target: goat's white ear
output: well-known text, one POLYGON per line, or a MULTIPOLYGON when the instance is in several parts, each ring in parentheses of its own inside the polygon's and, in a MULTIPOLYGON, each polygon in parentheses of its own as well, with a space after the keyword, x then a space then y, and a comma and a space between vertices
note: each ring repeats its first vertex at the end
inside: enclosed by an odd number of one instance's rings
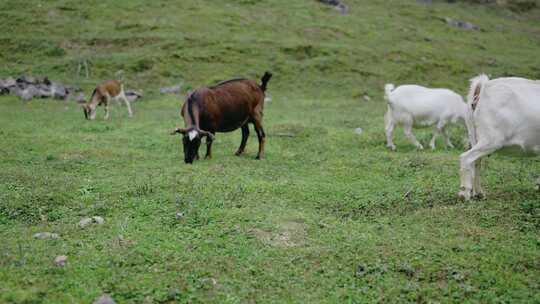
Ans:
POLYGON ((188 134, 189 140, 192 141, 196 136, 197 138, 198 132, 195 130, 191 130, 188 134))

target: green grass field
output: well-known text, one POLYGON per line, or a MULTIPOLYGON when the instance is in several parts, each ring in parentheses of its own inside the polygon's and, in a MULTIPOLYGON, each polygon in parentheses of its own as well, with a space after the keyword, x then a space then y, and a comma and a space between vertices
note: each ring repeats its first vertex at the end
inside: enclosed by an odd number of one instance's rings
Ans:
MULTIPOLYGON (((459 186, 458 157, 463 151, 464 127, 454 127, 451 132, 456 149, 443 150, 441 137, 436 151, 416 151, 399 129, 396 135, 397 152, 388 151, 384 141, 382 88, 385 82, 412 83, 451 88, 464 95, 470 77, 482 72, 540 79, 540 9, 519 13, 491 6, 441 3, 425 6, 413 1, 347 0, 351 14, 344 16, 315 1, 262 0, 200 1, 41 1, 0 2, 0 20, 6 30, 0 33, 0 78, 23 74, 44 75, 83 87, 88 95, 97 81, 122 75, 128 87, 145 90, 145 98, 133 104, 135 117, 130 119, 124 106, 113 105, 110 121, 104 121, 102 108, 95 122, 85 121, 80 106, 70 102, 34 100, 25 104, 14 96, 0 96, 0 303, 89 303, 106 292, 118 303, 391 303, 540 303, 540 194, 534 190, 533 180, 540 174, 540 159, 495 154, 486 160, 483 182, 488 197, 482 201, 462 202, 456 197, 459 186), (217 135, 212 160, 184 165, 180 138, 167 134, 182 123, 178 114, 183 97, 156 94, 159 87, 183 81, 185 90, 239 75, 258 78, 267 68, 275 74, 268 87, 273 100, 266 105, 264 123, 267 135, 266 159, 256 161, 257 139, 252 131, 245 156, 233 156, 240 142, 240 131, 217 135), (467 20, 482 28, 477 32, 447 27, 444 17, 467 20), (105 224, 79 228, 80 219, 97 214, 105 219, 105 224), (76 77, 79 60, 91 61, 91 79, 76 77), (36 232, 58 233, 59 240, 39 240, 32 238, 36 232), (61 254, 69 257, 65 267, 56 267, 53 259, 61 254), (360 136, 353 131, 359 127, 365 131, 360 136)), ((429 128, 414 131, 424 146, 432 136, 429 128)))

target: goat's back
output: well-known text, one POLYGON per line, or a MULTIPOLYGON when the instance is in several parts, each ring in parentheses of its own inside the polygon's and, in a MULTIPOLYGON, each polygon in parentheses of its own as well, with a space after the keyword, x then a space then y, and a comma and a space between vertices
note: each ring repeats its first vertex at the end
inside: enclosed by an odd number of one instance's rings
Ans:
MULTIPOLYGON (((193 93, 195 102, 199 108, 200 114, 199 122, 201 129, 219 132, 228 132, 237 129, 249 121, 256 115, 261 115, 264 107, 264 93, 255 80, 251 80, 241 79, 237 80, 226 81, 212 87, 204 88, 199 89, 193 93)), ((187 114, 184 108, 183 113, 187 114)))
POLYGON ((417 85, 401 85, 391 92, 388 96, 388 101, 393 108, 397 108, 415 115, 427 115, 438 116, 437 113, 452 112, 462 114, 466 110, 466 105, 461 96, 451 90, 442 88, 428 88, 417 85))
MULTIPOLYGON (((520 146, 527 151, 533 151, 540 154, 540 81, 535 81, 522 78, 511 77, 513 78, 500 78, 487 81, 483 83, 473 114, 474 123, 478 140, 485 140, 490 139, 504 141, 504 145, 516 145, 520 146)), ((473 91, 469 94, 474 94, 473 91)), ((470 88, 473 90, 477 88, 470 88)))

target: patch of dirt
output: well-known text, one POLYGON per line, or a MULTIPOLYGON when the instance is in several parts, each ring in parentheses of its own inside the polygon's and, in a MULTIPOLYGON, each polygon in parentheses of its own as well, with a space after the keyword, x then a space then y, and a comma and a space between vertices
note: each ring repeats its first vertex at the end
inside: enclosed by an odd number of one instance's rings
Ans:
POLYGON ((273 231, 262 230, 257 228, 250 231, 258 240, 267 245, 275 247, 285 248, 302 247, 306 242, 306 237, 305 224, 300 221, 288 221, 280 223, 273 231))

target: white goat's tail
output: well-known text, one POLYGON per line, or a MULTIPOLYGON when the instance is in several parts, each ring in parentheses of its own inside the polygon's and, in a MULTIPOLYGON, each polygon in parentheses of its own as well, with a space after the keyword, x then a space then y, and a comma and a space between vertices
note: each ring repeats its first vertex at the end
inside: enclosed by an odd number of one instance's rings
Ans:
POLYGON ((483 91, 484 91, 485 83, 489 81, 489 76, 482 74, 476 77, 475 77, 470 80, 471 84, 467 98, 467 113, 465 121, 468 131, 470 144, 473 146, 477 143, 477 139, 475 126, 474 121, 474 113, 480 101, 483 91))
POLYGON ((388 103, 389 101, 389 96, 391 92, 395 89, 395 86, 393 84, 389 83, 385 85, 385 94, 384 98, 388 103))

